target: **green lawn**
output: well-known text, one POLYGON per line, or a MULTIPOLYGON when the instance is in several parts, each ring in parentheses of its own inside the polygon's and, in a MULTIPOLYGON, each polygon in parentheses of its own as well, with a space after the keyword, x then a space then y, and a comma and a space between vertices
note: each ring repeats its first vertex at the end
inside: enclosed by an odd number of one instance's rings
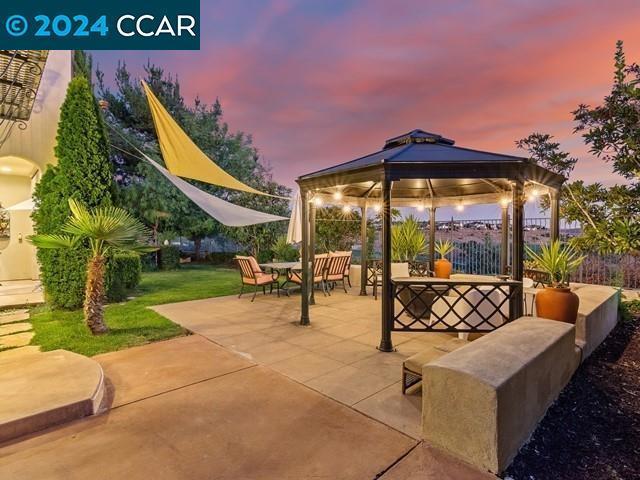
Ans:
POLYGON ((131 293, 132 299, 122 303, 108 305, 105 312, 105 320, 110 329, 108 334, 101 336, 92 336, 83 321, 82 310, 66 311, 39 307, 31 310, 31 319, 35 333, 32 344, 41 346, 43 351, 58 349, 65 349, 89 356, 122 349, 155 341, 183 335, 185 331, 177 325, 146 307, 149 306, 239 293, 239 275, 235 270, 196 265, 183 267, 177 271, 144 273, 138 289, 131 293))

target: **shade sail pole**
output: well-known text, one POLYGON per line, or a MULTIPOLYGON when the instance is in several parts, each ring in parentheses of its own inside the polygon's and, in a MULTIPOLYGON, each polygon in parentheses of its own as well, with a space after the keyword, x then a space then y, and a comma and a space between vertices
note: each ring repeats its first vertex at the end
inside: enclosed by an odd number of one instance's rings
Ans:
POLYGON ((301 247, 302 251, 301 259, 302 263, 301 301, 301 310, 300 325, 310 325, 309 308, 309 298, 308 294, 309 290, 309 220, 309 210, 308 193, 306 189, 301 189, 302 215, 302 243, 301 247))
POLYGON ((360 296, 367 296, 366 286, 367 282, 367 259, 368 255, 367 248, 367 212, 366 199, 364 204, 361 208, 361 269, 361 275, 360 280, 361 284, 360 289, 360 296))
POLYGON ((385 352, 390 352, 394 351, 391 335, 391 331, 393 320, 394 301, 392 297, 393 293, 393 288, 391 282, 391 182, 386 174, 382 184, 382 301, 381 338, 379 350, 385 352))

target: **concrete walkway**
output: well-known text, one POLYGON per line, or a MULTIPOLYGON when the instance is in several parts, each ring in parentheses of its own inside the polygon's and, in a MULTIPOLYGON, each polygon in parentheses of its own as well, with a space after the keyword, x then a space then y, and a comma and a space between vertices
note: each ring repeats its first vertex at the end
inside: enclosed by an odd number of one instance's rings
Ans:
POLYGON ((220 347, 197 334, 95 357, 102 366, 107 378, 107 400, 113 408, 107 413, 85 419, 0 447, 0 478, 59 479, 239 479, 373 479, 383 474, 382 479, 479 479, 487 477, 438 453, 397 431, 268 369, 220 347))
POLYGON ((9 310, 4 312, 0 312, 0 356, 5 352, 17 350, 24 351, 38 351, 39 347, 28 347, 34 335, 31 324, 29 321, 30 316, 28 310, 23 309, 17 310, 9 310))

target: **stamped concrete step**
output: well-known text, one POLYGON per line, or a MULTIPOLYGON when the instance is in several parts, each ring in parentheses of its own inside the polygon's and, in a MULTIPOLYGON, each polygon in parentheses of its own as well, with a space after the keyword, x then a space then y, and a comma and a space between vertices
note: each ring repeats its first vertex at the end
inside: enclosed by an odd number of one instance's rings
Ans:
POLYGON ((29 345, 34 335, 34 332, 23 332, 9 335, 0 336, 0 348, 22 347, 29 345))
POLYGON ((0 325, 10 323, 29 320, 30 316, 28 310, 20 310, 18 311, 11 311, 7 313, 0 313, 0 325))
POLYGON ((8 335, 32 330, 32 325, 27 322, 19 322, 17 323, 13 323, 4 325, 0 325, 0 336, 8 335))
POLYGON ((28 346, 8 349, 6 350, 0 351, 0 369, 4 363, 11 361, 18 356, 23 356, 27 354, 32 354, 40 352, 40 346, 30 345, 28 346))
POLYGON ((84 356, 63 350, 58 350, 47 352, 35 352, 31 350, 15 354, 6 359, 0 353, 0 443, 55 425, 68 422, 97 412, 104 393, 104 376, 100 364, 93 360, 84 356))

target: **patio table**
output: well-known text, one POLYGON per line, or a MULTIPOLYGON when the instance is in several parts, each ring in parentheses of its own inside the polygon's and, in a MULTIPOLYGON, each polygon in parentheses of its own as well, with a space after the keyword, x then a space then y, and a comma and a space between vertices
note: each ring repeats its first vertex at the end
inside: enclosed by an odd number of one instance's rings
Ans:
POLYGON ((279 289, 283 290, 289 297, 290 294, 289 289, 284 287, 289 283, 295 283, 289 281, 289 275, 290 271, 294 270, 298 271, 302 269, 301 262, 270 262, 259 264, 264 269, 272 271, 276 271, 280 273, 284 273, 284 281, 279 285, 279 289))

